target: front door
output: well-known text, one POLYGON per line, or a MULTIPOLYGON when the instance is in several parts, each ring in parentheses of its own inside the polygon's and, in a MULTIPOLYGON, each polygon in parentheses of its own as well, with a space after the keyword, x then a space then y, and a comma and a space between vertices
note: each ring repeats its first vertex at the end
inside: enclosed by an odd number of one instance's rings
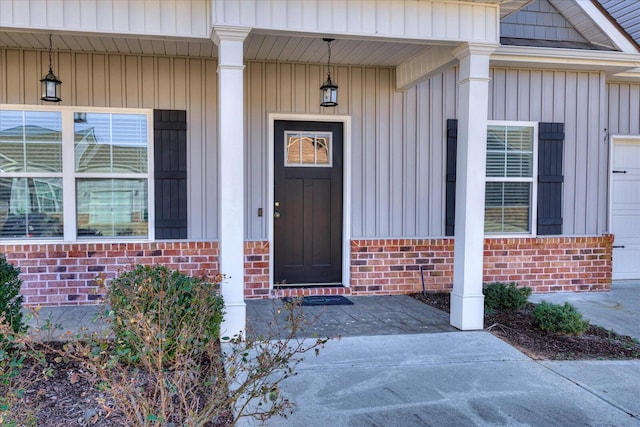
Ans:
POLYGON ((276 285, 339 285, 342 281, 342 223, 343 123, 330 122, 274 121, 274 251, 274 281, 276 285))

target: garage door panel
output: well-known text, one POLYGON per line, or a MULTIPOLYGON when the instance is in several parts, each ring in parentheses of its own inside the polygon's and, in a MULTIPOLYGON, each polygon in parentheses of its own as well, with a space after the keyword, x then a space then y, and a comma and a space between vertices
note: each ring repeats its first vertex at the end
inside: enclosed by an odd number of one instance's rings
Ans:
POLYGON ((614 236, 613 263, 613 279, 640 279, 640 139, 631 139, 622 139, 614 140, 613 149, 613 168, 611 176, 612 184, 611 203, 611 229, 614 236))
POLYGON ((638 142, 634 141, 625 142, 619 141, 614 142, 616 149, 613 158, 615 168, 637 169, 640 164, 640 150, 637 150, 638 142))
POLYGON ((614 206, 627 207, 633 204, 637 208, 640 204, 640 182, 638 177, 636 177, 636 181, 628 180, 618 180, 614 181, 613 192, 613 196, 614 206))
POLYGON ((628 214, 624 215, 613 215, 612 227, 612 231, 616 236, 616 241, 620 238, 626 238, 636 236, 640 236, 640 221, 637 215, 628 214))

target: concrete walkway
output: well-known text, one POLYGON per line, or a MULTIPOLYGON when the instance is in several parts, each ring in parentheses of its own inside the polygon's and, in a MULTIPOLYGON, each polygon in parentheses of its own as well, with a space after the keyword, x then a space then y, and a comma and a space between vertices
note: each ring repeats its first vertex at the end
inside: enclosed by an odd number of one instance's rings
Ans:
MULTIPOLYGON (((535 362, 487 332, 455 332, 447 333, 382 336, 348 337, 330 342, 318 357, 308 356, 297 369, 298 375, 284 381, 283 392, 298 405, 288 418, 274 418, 267 421, 266 426, 326 427, 331 426, 635 426, 640 425, 640 361, 598 362, 535 362)), ((251 420, 243 420, 242 425, 263 425, 251 420)))
MULTIPOLYGON (((309 330, 323 336, 341 336, 341 340, 331 340, 317 357, 308 356, 297 368, 298 375, 284 381, 282 391, 298 406, 287 418, 275 418, 265 422, 267 426, 546 426, 640 426, 640 360, 622 361, 534 361, 487 332, 445 332, 448 324, 429 323, 447 315, 425 305, 417 306, 401 297, 390 297, 386 300, 374 301, 372 297, 354 298, 354 306, 324 307, 316 328, 309 330), (376 305, 361 312, 356 307, 364 303, 376 305), (370 334, 377 329, 394 335, 370 334), (411 325, 402 332, 403 324, 411 325)), ((610 293, 535 295, 532 300, 544 299, 559 303, 570 299, 591 322, 636 337, 640 336, 640 282, 615 282, 610 293)), ((279 303, 248 301, 249 325, 262 332, 274 315, 268 313, 279 303)), ((252 420, 243 420, 241 426, 263 425, 252 420)), ((318 307, 305 307, 305 313, 317 314, 318 307)))
MULTIPOLYGON (((449 326, 447 314, 405 296, 388 297, 349 297, 355 304, 350 306, 304 307, 305 316, 314 321, 303 328, 303 334, 343 338, 331 340, 317 357, 308 354, 297 368, 298 375, 284 381, 282 390, 298 407, 286 418, 270 419, 266 426, 332 427, 340 426, 640 426, 640 360, 622 361, 537 362, 487 332, 459 332, 449 326)), ((634 337, 640 337, 640 282, 615 282, 610 293, 535 295, 531 300, 572 301, 591 322, 634 337)), ((105 326, 91 321, 99 311, 96 307, 42 309, 38 318, 62 325, 60 331, 102 330, 105 326)), ((255 335, 272 336, 286 314, 278 312, 280 300, 247 301, 248 326, 255 335)), ((242 425, 263 425, 251 420, 243 420, 242 425)))

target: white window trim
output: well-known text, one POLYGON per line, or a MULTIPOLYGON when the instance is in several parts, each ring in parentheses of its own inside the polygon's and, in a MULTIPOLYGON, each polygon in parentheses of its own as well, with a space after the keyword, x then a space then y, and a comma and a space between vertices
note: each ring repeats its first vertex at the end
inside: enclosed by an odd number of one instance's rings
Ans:
MULTIPOLYGON (((529 127, 533 127, 533 163, 532 178, 496 177, 486 177, 486 165, 485 168, 485 182, 531 182, 530 207, 530 233, 498 233, 494 232, 490 233, 485 232, 485 237, 516 238, 526 236, 534 237, 537 236, 537 196, 538 192, 537 188, 538 180, 538 122, 530 121, 504 121, 488 120, 486 126, 502 126, 529 127)), ((486 145, 486 135, 485 137, 485 147, 486 145)))
MULTIPOLYGON (((70 106, 29 105, 15 104, 0 104, 0 108, 4 110, 39 111, 56 112, 62 113, 62 174, 38 174, 42 176, 51 175, 57 177, 62 176, 63 194, 63 210, 64 232, 62 239, 6 239, 7 241, 18 242, 26 244, 39 243, 73 243, 77 242, 88 243, 120 243, 124 241, 155 241, 154 160, 153 109, 70 106), (75 170, 74 141, 74 112, 126 114, 143 114, 147 116, 147 133, 148 137, 147 154, 147 165, 148 169, 146 174, 148 198, 148 235, 144 237, 126 236, 121 238, 117 237, 97 238, 85 237, 78 239, 77 234, 76 211, 76 179, 81 178, 105 178, 105 174, 77 174, 75 170)), ((108 178, 140 178, 142 174, 119 173, 109 174, 108 178)))

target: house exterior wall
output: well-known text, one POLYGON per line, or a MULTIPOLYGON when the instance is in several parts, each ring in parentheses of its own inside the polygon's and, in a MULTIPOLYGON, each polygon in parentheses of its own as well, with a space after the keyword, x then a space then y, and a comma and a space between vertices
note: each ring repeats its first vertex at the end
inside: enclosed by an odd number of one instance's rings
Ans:
MULTIPOLYGON (((490 238, 484 240, 483 282, 515 282, 522 286, 528 286, 535 292, 601 291, 609 290, 611 279, 612 247, 613 235, 590 237, 490 238)), ((260 298, 265 296, 328 295, 382 295, 416 293, 423 290, 434 291, 447 292, 452 288, 454 250, 453 239, 447 238, 427 239, 360 239, 351 241, 351 288, 309 288, 303 289, 289 288, 269 290, 267 282, 261 287, 258 282, 245 289, 245 298, 260 298)))
MULTIPOLYGON (((452 242, 444 236, 446 118, 456 118, 457 68, 447 70, 405 91, 396 91, 394 69, 338 65, 333 74, 340 87, 340 105, 332 110, 320 111, 318 88, 324 77, 323 67, 315 64, 248 62, 245 69, 246 147, 245 298, 299 292, 295 290, 271 291, 269 284, 270 255, 267 218, 257 216, 257 208, 265 208, 268 191, 268 113, 350 115, 352 120, 352 159, 351 288, 310 290, 305 293, 400 293, 420 291, 420 264, 434 267, 426 272, 428 289, 450 289, 452 278, 452 242), (390 261, 377 260, 380 252, 390 261)), ((165 262, 195 271, 217 269, 218 210, 217 157, 217 61, 203 58, 60 52, 53 57, 59 74, 70 76, 63 85, 63 105, 177 109, 188 110, 188 243, 150 242, 139 251, 133 243, 103 244, 102 261, 96 262, 90 243, 2 244, 0 250, 25 270, 27 303, 72 304, 91 302, 96 292, 95 275, 103 272, 109 277, 133 262, 165 262), (208 245, 207 260, 188 259, 193 244, 208 245), (91 265, 104 265, 106 270, 96 269, 91 265), (108 255, 123 250, 125 255, 108 255), (177 251, 166 256, 164 250, 177 251)), ((495 68, 491 70, 489 120, 553 121, 565 123, 564 235, 563 240, 528 238, 512 239, 486 257, 484 280, 518 280, 540 291, 602 289, 610 278, 610 243, 606 237, 606 168, 607 144, 603 144, 604 106, 609 103, 611 130, 637 129, 639 85, 608 84, 602 73, 495 68), (566 264, 567 271, 512 273, 513 263, 524 263, 527 257, 550 255, 543 251, 565 250, 555 262, 566 264), (578 257, 595 255, 601 264, 583 264, 594 260, 578 257)), ((0 104, 39 104, 39 78, 48 58, 45 51, 0 49, 0 104)))
POLYGON ((559 122, 565 123, 563 206, 563 235, 600 235, 608 232, 607 221, 608 144, 604 142, 605 115, 604 111, 607 100, 604 74, 597 72, 582 72, 555 70, 530 70, 493 68, 491 74, 489 120, 505 120, 559 122))
MULTIPOLYGON (((214 240, 218 239, 217 136, 217 119, 216 108, 217 86, 216 61, 211 59, 63 52, 53 55, 58 75, 67 76, 62 86, 62 105, 108 107, 177 109, 187 110, 188 131, 187 135, 188 175, 188 220, 189 240, 214 240)), ((0 63, 7 66, 0 66, 0 104, 41 104, 39 82, 48 60, 47 52, 24 50, 0 49, 0 63)))
POLYGON ((395 73, 389 68, 338 67, 334 77, 340 88, 339 107, 320 110, 318 89, 324 77, 322 67, 315 65, 283 63, 279 64, 249 62, 246 69, 247 99, 247 195, 247 224, 246 235, 249 240, 267 240, 268 218, 256 216, 258 208, 265 207, 268 189, 266 175, 270 159, 267 154, 268 129, 267 116, 270 112, 304 114, 318 114, 322 113, 351 115, 352 121, 351 149, 352 161, 352 214, 351 235, 356 237, 444 236, 444 188, 442 180, 445 174, 446 118, 455 117, 455 108, 457 72, 453 68, 405 92, 394 90, 395 73))
MULTIPOLYGON (((352 149, 352 215, 351 233, 354 238, 423 237, 444 235, 445 120, 456 116, 456 69, 452 68, 402 93, 394 89, 395 76, 393 69, 340 66, 335 74, 340 87, 340 105, 332 113, 351 115, 353 122, 352 149)), ((594 72, 491 69, 489 120, 550 121, 565 123, 565 148, 564 235, 592 235, 606 233, 607 145, 603 143, 605 118, 600 106, 608 102, 610 117, 618 117, 618 125, 610 120, 609 131, 619 133, 638 125, 632 113, 638 106, 638 85, 611 83, 606 98, 604 75, 594 72)), ((60 74, 73 76, 62 88, 63 105, 112 107, 186 109, 188 114, 189 196, 189 239, 217 239, 216 132, 216 61, 212 59, 76 53, 58 53, 55 59, 60 74)), ((322 66, 306 64, 249 62, 246 69, 247 136, 246 140, 247 220, 245 233, 247 240, 267 240, 267 217, 257 217, 257 209, 265 206, 268 189, 266 175, 269 159, 267 155, 267 114, 271 112, 309 114, 320 114, 317 85, 324 79, 322 66)), ((10 66, 0 68, 0 104, 36 104, 40 102, 38 81, 47 53, 27 50, 0 50, 0 59, 10 66)))
POLYGON ((607 132, 611 135, 640 135, 640 84, 612 82, 607 84, 607 132))
POLYGON ((26 305, 77 305, 98 303, 104 295, 106 281, 137 264, 149 265, 161 264, 171 269, 178 269, 188 275, 200 277, 212 277, 219 271, 218 264, 219 246, 217 242, 157 242, 96 243, 14 243, 0 245, 0 256, 6 256, 7 262, 19 268, 21 272, 20 277, 23 282, 21 290, 26 305))

